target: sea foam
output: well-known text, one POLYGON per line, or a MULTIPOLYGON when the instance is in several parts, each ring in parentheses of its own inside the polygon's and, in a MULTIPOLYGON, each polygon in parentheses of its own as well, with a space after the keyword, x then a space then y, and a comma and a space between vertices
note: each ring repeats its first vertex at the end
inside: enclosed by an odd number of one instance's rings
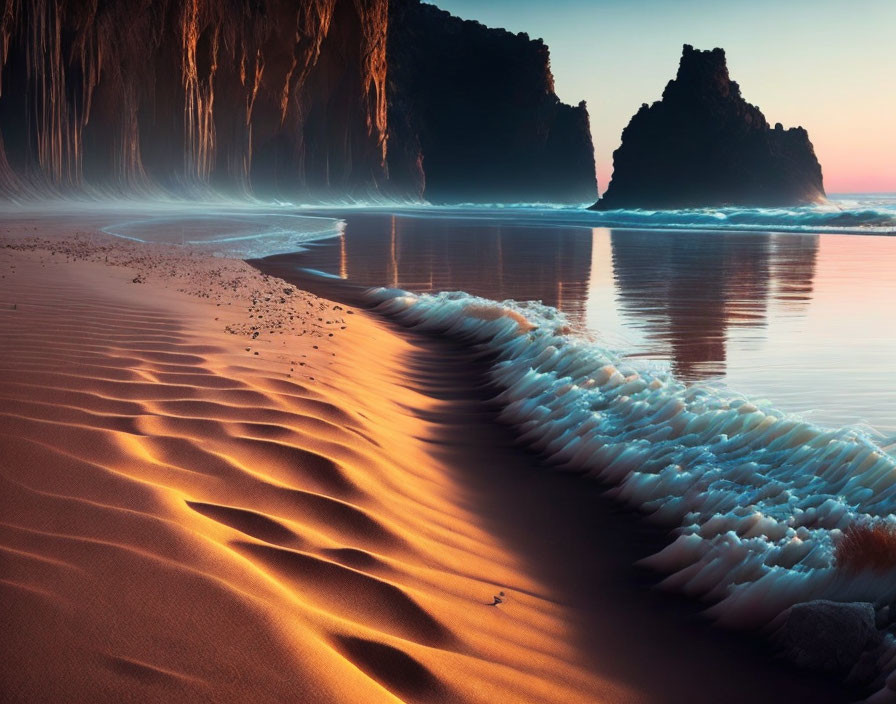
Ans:
POLYGON ((880 520, 896 525, 896 458, 857 428, 827 429, 779 411, 767 402, 755 402, 725 387, 683 383, 671 373, 639 366, 583 337, 572 335, 562 313, 537 303, 495 302, 461 293, 413 294, 400 290, 374 289, 368 294, 377 311, 417 329, 448 335, 485 347, 496 355, 489 373, 497 389, 501 420, 515 427, 520 440, 559 470, 576 472, 609 484, 611 495, 675 529, 673 541, 645 563, 668 574, 665 586, 714 603, 709 612, 728 626, 761 627, 791 605, 813 599, 888 601, 896 599, 896 572, 856 574, 835 567, 834 550, 847 526, 880 520))

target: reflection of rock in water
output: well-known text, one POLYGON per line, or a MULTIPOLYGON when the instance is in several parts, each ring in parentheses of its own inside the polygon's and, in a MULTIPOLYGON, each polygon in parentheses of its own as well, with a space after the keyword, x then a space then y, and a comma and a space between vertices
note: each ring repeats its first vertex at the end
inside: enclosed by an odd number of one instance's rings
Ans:
POLYGON ((348 279, 362 284, 391 286, 414 291, 461 290, 492 299, 540 300, 565 312, 575 325, 584 325, 584 312, 591 266, 592 233, 589 229, 536 228, 448 219, 373 215, 350 215, 342 242, 323 243, 301 258, 304 266, 345 275, 348 279))
POLYGON ((771 236, 774 250, 771 264, 772 276, 774 283, 774 298, 781 302, 784 308, 794 312, 801 312, 811 299, 819 241, 819 235, 796 236, 784 234, 771 236))
POLYGON ((789 236, 777 237, 761 234, 678 233, 614 231, 611 236, 613 263, 619 303, 632 322, 644 328, 651 339, 660 345, 658 352, 671 355, 674 371, 683 378, 692 380, 724 374, 729 330, 733 327, 751 329, 753 338, 765 338, 766 316, 770 288, 775 298, 804 306, 811 293, 818 237, 789 236))

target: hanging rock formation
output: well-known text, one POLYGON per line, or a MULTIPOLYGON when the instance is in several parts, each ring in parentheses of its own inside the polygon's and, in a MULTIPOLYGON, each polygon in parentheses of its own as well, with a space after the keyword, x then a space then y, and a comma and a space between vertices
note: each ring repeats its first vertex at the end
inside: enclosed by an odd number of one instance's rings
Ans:
POLYGON ((614 171, 608 190, 594 208, 600 210, 631 208, 664 209, 733 205, 746 206, 775 206, 804 204, 819 201, 825 197, 821 169, 806 131, 800 127, 784 130, 780 123, 771 128, 760 110, 742 99, 738 84, 729 79, 724 50, 699 51, 685 44, 676 79, 667 84, 661 101, 641 107, 622 133, 622 144, 614 153, 614 171))
MULTIPOLYGON (((532 166, 508 188, 494 169, 486 179, 480 172, 486 159, 522 160, 540 158, 546 145, 590 146, 585 109, 562 107, 552 94, 545 47, 439 13, 442 20, 420 29, 405 19, 429 17, 417 0, 6 0, 0 17, 0 196, 21 198, 54 195, 219 195, 304 200, 384 196, 417 199, 429 196, 428 170, 432 161, 434 194, 449 194, 439 149, 457 140, 451 124, 429 124, 428 106, 408 102, 408 87, 390 79, 392 57, 408 57, 408 42, 422 30, 442 52, 460 36, 456 60, 460 72, 472 70, 486 59, 464 54, 480 45, 461 38, 469 33, 512 39, 493 52, 514 76, 501 78, 516 86, 513 96, 500 86, 493 101, 483 90, 466 95, 482 102, 466 108, 482 116, 482 124, 464 123, 469 142, 464 169, 451 172, 451 178, 474 178, 490 200, 502 194, 509 200, 547 188, 544 199, 564 196, 545 168, 532 166), (511 136, 486 154, 476 147, 498 134, 491 116, 508 117, 508 99, 519 113, 501 129, 511 136), (388 30, 394 16, 407 36, 388 30)), ((426 81, 428 77, 400 65, 393 68, 398 79, 426 81)), ((445 85, 449 95, 465 97, 459 86, 445 85)), ((577 188, 563 200, 577 200, 588 188, 577 188)), ((567 148, 564 158, 582 162, 582 155, 567 148)), ((593 188, 593 160, 590 173, 581 177, 593 188)))

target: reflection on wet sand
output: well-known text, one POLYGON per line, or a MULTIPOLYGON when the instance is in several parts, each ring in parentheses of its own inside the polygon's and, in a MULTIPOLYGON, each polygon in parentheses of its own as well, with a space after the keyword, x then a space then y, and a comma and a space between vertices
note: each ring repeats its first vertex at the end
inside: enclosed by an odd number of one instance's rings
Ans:
POLYGON ((788 235, 771 235, 774 246, 774 255, 771 262, 772 277, 775 282, 775 298, 782 303, 785 308, 795 312, 802 312, 811 300, 813 289, 819 245, 819 237, 815 235, 796 236, 788 235))
POLYGON ((318 241, 305 253, 283 256, 283 265, 313 268, 368 286, 394 286, 418 292, 460 290, 492 299, 539 300, 566 313, 574 327, 595 334, 598 344, 669 367, 685 381, 721 378, 735 390, 832 427, 862 423, 889 436, 896 433, 891 379, 896 373, 896 358, 892 353, 892 301, 896 299, 896 238, 752 232, 645 231, 559 226, 529 218, 475 219, 468 216, 369 213, 355 211, 339 215, 348 223, 342 238, 318 241))
POLYGON ((594 308, 611 306, 619 326, 640 337, 628 351, 637 356, 670 360, 673 371, 686 381, 724 376, 733 332, 738 333, 738 345, 747 351, 761 345, 767 333, 769 304, 780 304, 781 312, 802 315, 811 298, 819 243, 818 235, 742 233, 641 231, 553 227, 508 222, 363 213, 347 215, 348 225, 340 239, 320 242, 299 257, 302 265, 367 285, 400 288, 416 292, 460 290, 492 299, 539 300, 566 313, 573 325, 585 330, 591 312, 592 333, 611 335, 606 316, 593 318, 594 308), (592 255, 609 258, 606 269, 597 261, 592 267, 592 255), (603 296, 599 288, 612 285, 613 296, 603 296))
POLYGON ((574 323, 583 324, 591 260, 591 231, 583 228, 543 228, 508 226, 503 224, 379 215, 356 215, 348 218, 348 226, 337 242, 322 241, 301 258, 303 266, 335 274, 362 284, 381 285, 415 291, 461 290, 492 299, 539 300, 566 313, 574 323))
POLYGON ((643 330, 649 342, 643 355, 670 357, 674 373, 687 380, 720 376, 725 373, 726 349, 731 328, 742 328, 741 338, 746 346, 759 344, 765 335, 770 297, 782 301, 792 312, 804 308, 810 299, 818 245, 818 236, 805 236, 734 233, 687 233, 684 238, 676 233, 616 230, 611 233, 613 268, 618 303, 629 323, 643 330))

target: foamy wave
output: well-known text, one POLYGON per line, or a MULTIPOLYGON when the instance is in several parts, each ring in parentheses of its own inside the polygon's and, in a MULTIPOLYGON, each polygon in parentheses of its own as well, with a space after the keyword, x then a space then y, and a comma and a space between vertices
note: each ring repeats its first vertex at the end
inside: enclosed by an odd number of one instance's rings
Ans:
POLYGON ((516 427, 521 440, 561 470, 578 472, 613 485, 613 496, 676 528, 677 538, 646 563, 669 574, 664 584, 687 594, 716 602, 710 612, 728 625, 755 626, 766 624, 791 604, 818 598, 877 601, 896 598, 896 571, 885 575, 848 573, 834 566, 834 548, 849 525, 882 519, 896 525, 896 460, 858 429, 825 429, 721 387, 684 384, 669 373, 637 367, 588 340, 571 336, 562 313, 539 304, 489 301, 462 293, 417 295, 379 288, 369 293, 378 311, 416 328, 442 333, 483 345, 498 354, 490 375, 500 390, 501 418, 516 427))

